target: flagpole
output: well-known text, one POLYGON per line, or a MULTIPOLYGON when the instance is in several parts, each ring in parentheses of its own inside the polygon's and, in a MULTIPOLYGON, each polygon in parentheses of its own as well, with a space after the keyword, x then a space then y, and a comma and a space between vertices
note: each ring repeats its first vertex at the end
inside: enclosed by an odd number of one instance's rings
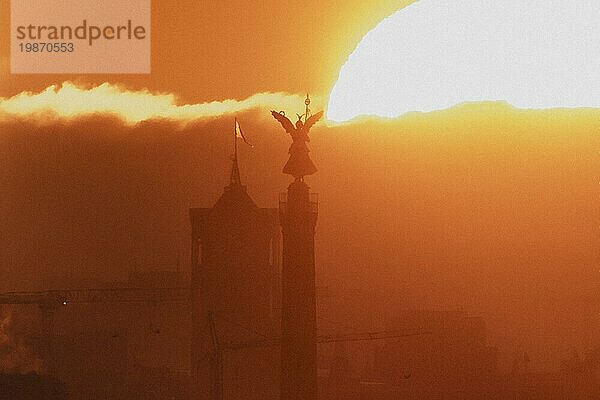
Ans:
POLYGON ((234 123, 234 158, 237 162, 237 118, 235 118, 234 123))
POLYGON ((232 167, 230 179, 230 186, 237 187, 241 186, 237 156, 237 129, 238 125, 237 120, 237 116, 234 120, 234 151, 232 159, 232 167))

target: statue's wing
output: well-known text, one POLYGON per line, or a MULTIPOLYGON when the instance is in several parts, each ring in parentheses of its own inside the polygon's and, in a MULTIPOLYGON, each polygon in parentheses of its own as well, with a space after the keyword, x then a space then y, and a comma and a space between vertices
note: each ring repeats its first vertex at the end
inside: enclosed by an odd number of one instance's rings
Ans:
POLYGON ((306 121, 303 127, 303 132, 307 134, 310 129, 323 115, 323 110, 319 112, 314 114, 306 120, 306 121))
POLYGON ((286 132, 292 134, 295 130, 295 128, 293 124, 286 116, 279 112, 275 111, 271 111, 271 113, 276 120, 280 122, 283 127, 286 131, 286 132))

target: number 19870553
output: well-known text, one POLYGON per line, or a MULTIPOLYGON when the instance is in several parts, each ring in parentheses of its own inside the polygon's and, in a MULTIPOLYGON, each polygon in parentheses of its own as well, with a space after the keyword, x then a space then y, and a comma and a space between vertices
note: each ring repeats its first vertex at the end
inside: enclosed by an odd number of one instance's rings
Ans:
POLYGON ((30 53, 70 53, 74 51, 74 45, 72 42, 62 43, 36 42, 29 42, 25 43, 19 43, 20 51, 30 53))

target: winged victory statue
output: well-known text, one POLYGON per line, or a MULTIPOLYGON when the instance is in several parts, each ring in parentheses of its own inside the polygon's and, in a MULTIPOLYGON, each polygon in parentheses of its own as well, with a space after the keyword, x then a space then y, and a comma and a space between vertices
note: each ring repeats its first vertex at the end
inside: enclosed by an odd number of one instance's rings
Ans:
POLYGON ((291 135, 293 141, 289 149, 289 158, 283 169, 283 173, 291 175, 297 180, 302 180, 304 176, 314 174, 318 170, 308 155, 309 151, 306 143, 310 141, 308 134, 311 127, 323 116, 323 111, 314 114, 309 116, 308 105, 311 103, 307 95, 306 105, 308 111, 303 115, 298 115, 298 121, 294 124, 286 117, 284 112, 271 111, 271 113, 276 120, 279 121, 287 133, 291 135))

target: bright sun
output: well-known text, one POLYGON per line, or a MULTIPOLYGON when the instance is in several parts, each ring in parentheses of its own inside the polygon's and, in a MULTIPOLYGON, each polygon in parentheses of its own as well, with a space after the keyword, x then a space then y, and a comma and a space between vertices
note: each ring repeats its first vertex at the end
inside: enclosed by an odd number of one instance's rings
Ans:
POLYGON ((384 117, 395 117, 411 111, 425 112, 444 109, 463 102, 504 100, 519 108, 600 107, 600 2, 596 0, 421 0, 397 12, 384 20, 364 37, 341 69, 338 79, 330 95, 327 116, 332 121, 345 121, 360 115, 374 115, 384 117))

